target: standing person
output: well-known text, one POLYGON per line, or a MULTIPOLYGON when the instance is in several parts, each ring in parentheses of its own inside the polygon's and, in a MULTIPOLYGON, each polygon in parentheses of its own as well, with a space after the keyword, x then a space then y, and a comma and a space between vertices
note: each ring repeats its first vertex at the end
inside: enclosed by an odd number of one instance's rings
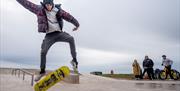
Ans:
POLYGON ((41 5, 37 5, 33 3, 28 0, 17 0, 22 6, 30 11, 36 15, 37 15, 38 21, 38 32, 42 33, 46 33, 46 35, 42 43, 41 48, 41 59, 40 70, 41 68, 40 74, 35 78, 35 82, 36 81, 40 80, 41 77, 45 75, 46 71, 45 72, 46 64, 46 56, 49 49, 54 43, 59 42, 65 42, 69 43, 72 57, 72 59, 71 63, 74 67, 78 68, 78 63, 76 57, 76 51, 74 37, 69 34, 63 31, 63 19, 73 24, 76 27, 72 30, 74 31, 78 30, 79 26, 79 24, 77 20, 71 15, 65 11, 60 7, 60 4, 54 4, 53 0, 43 0, 43 2, 41 2, 41 5))
POLYGON ((166 55, 162 55, 163 60, 162 61, 162 66, 165 66, 166 70, 167 68, 166 75, 165 79, 167 79, 168 75, 169 75, 171 79, 174 79, 171 73, 171 67, 173 63, 173 61, 167 58, 166 59, 166 55))
POLYGON ((133 73, 135 77, 136 80, 137 78, 137 80, 142 78, 141 75, 142 71, 141 73, 141 69, 139 65, 139 64, 136 59, 135 59, 132 65, 133 69, 133 73))
POLYGON ((143 62, 143 66, 144 70, 142 76, 142 78, 147 71, 148 76, 150 80, 155 79, 154 74, 153 65, 154 67, 154 63, 146 54, 144 61, 143 62))
MULTIPOLYGON (((148 65, 148 59, 147 61, 148 57, 149 56, 145 56, 145 59, 143 61, 143 68, 144 70, 142 74, 142 77, 144 77, 144 74, 147 73, 148 67, 147 63, 148 65)), ((149 77, 149 74, 148 75, 149 77)))

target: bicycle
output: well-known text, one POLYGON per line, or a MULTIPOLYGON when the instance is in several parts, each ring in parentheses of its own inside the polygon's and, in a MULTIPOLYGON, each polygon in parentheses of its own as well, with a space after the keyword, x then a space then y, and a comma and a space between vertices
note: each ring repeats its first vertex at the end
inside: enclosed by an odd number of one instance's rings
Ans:
MULTIPOLYGON (((170 72, 174 79, 174 80, 178 80, 180 78, 180 74, 177 70, 173 69, 171 69, 171 72, 170 72)), ((163 71, 162 69, 159 73, 159 79, 164 80, 165 80, 166 77, 166 73, 168 69, 165 67, 163 71)))

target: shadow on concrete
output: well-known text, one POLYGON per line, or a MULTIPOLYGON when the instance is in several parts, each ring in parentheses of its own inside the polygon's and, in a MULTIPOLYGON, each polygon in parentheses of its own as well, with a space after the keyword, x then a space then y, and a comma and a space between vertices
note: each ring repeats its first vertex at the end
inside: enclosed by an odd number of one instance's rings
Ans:
POLYGON ((154 89, 162 89, 171 90, 175 90, 180 88, 180 84, 169 84, 155 83, 135 83, 135 87, 139 88, 143 88, 154 89))

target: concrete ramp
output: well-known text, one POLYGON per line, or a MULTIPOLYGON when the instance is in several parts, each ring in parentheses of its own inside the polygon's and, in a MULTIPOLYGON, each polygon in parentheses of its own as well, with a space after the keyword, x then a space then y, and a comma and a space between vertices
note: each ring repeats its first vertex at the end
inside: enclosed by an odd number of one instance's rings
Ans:
MULTIPOLYGON (((49 91, 179 91, 180 89, 180 81, 144 81, 126 80, 120 80, 108 78, 97 76, 92 75, 88 74, 84 74, 80 76, 79 77, 79 84, 74 84, 67 82, 63 81, 57 84, 48 90, 49 91)), ((0 87, 0 91, 34 91, 32 86, 31 86, 29 81, 31 78, 32 77, 27 77, 24 81, 20 78, 13 76, 9 74, 0 74, 0 83, 1 83, 0 87)))
POLYGON ((60 83, 57 85, 51 88, 49 91, 82 91, 179 91, 180 89, 180 81, 145 81, 127 80, 120 80, 114 79, 98 76, 87 74, 82 74, 84 75, 80 76, 80 84, 76 84, 60 83))

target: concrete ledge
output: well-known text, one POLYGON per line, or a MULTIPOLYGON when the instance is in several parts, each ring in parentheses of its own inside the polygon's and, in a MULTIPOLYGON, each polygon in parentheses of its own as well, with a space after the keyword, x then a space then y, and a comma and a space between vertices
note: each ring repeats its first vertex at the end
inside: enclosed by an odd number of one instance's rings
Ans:
POLYGON ((79 84, 80 83, 79 80, 79 75, 75 74, 70 74, 69 76, 64 79, 64 82, 75 84, 79 84))

